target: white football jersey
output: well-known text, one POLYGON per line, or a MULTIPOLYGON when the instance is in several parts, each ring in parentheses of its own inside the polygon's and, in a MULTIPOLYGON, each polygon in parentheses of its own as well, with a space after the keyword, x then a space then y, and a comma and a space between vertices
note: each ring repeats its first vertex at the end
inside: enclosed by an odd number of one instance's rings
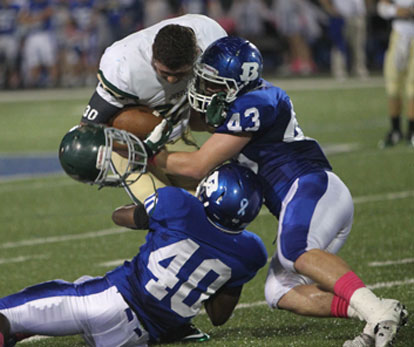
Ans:
MULTIPOLYGON (((165 111, 178 103, 184 106, 187 105, 186 95, 186 87, 191 76, 176 83, 171 84, 157 76, 151 63, 152 59, 152 45, 156 35, 162 27, 171 24, 176 24, 189 27, 194 30, 199 48, 203 52, 208 45, 227 34, 219 24, 207 16, 196 14, 188 14, 182 16, 165 20, 130 35, 121 40, 114 43, 106 49, 101 59, 98 76, 104 88, 96 88, 99 95, 114 106, 121 107, 127 104, 134 103, 165 111)), ((185 128, 187 124, 176 124, 174 131, 170 139, 177 138, 185 128)))

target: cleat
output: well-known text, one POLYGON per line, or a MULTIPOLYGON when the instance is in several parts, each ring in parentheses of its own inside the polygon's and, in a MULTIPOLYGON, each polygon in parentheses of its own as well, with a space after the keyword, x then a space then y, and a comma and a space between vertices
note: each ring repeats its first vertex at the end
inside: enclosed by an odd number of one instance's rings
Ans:
POLYGON ((186 342, 201 342, 206 341, 210 339, 209 335, 203 332, 194 325, 190 323, 179 327, 172 332, 167 334, 162 338, 162 342, 179 342, 177 341, 186 342))
POLYGON ((383 149, 383 148, 392 147, 394 146, 401 141, 403 137, 401 131, 397 130, 393 130, 386 134, 386 136, 385 139, 379 142, 379 147, 383 149))
POLYGON ((201 342, 206 341, 210 339, 210 336, 202 331, 196 327, 194 325, 190 324, 187 329, 186 335, 181 338, 180 341, 190 341, 201 342))
POLYGON ((388 301, 392 303, 390 308, 384 315, 384 320, 379 321, 376 325, 374 329, 375 339, 375 347, 381 347, 392 346, 396 336, 401 326, 405 325, 408 319, 408 312, 405 307, 400 302, 393 300, 388 301))
POLYGON ((361 334, 357 336, 352 340, 347 340, 343 345, 343 347, 372 347, 375 345, 375 341, 374 337, 364 333, 361 333, 361 334))

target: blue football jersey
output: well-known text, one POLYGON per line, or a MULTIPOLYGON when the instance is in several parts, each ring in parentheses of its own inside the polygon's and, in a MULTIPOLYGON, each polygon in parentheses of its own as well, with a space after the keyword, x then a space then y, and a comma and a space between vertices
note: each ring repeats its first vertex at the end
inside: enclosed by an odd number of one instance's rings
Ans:
MULTIPOLYGON (((29 2, 29 11, 31 16, 36 17, 41 13, 43 13, 46 9, 50 8, 54 5, 53 4, 51 0, 43 0, 39 1, 31 0, 29 2)), ((54 29, 52 21, 52 17, 46 17, 48 18, 38 19, 35 24, 31 24, 31 32, 36 31, 51 31, 54 29)))
POLYGON ((146 209, 150 217, 149 228, 145 244, 141 246, 139 254, 130 262, 125 262, 124 265, 107 274, 107 278, 116 286, 129 304, 137 313, 153 340, 158 340, 163 334, 187 322, 199 312, 203 302, 216 292, 221 287, 236 287, 242 285, 254 277, 258 270, 266 264, 267 253, 264 245, 258 236, 245 230, 239 234, 230 234, 219 230, 208 221, 203 206, 199 200, 184 190, 173 187, 166 187, 158 190, 156 195, 150 197, 145 201, 146 209))
POLYGON ((296 178, 305 174, 316 171, 332 169, 327 159, 317 141, 304 135, 298 124, 292 103, 285 91, 261 79, 259 87, 239 97, 230 105, 225 122, 216 129, 217 133, 237 134, 243 132, 252 133, 252 138, 239 155, 237 161, 249 167, 260 176, 265 187, 265 203, 272 213, 278 216, 283 198, 296 178))
POLYGON ((9 4, 5 3, 7 4, 0 4, 0 35, 8 35, 12 34, 16 32, 18 27, 18 23, 17 19, 19 14, 20 8, 18 5, 14 4, 9 4))

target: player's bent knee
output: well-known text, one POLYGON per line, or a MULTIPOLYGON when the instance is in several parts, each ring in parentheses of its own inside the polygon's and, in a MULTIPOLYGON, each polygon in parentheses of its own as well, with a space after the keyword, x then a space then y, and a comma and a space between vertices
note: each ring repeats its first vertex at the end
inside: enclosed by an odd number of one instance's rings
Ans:
POLYGON ((279 261, 282 266, 286 271, 295 272, 296 272, 294 265, 296 261, 302 254, 306 252, 306 251, 307 250, 302 247, 298 247, 289 243, 284 246, 286 247, 280 247, 284 249, 283 253, 282 251, 278 253, 279 261))
POLYGON ((277 309, 278 307, 277 306, 279 299, 276 294, 275 285, 275 279, 272 277, 268 277, 265 283, 264 290, 265 298, 267 303, 269 307, 273 309, 277 309))

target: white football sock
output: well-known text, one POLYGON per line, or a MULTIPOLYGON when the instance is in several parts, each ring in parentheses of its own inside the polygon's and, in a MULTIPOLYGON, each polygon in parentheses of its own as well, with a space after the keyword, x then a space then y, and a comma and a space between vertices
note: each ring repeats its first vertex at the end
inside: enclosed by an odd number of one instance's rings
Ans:
POLYGON ((383 314, 384 309, 381 301, 372 291, 365 287, 356 290, 352 296, 351 295, 350 304, 366 322, 376 322, 379 316, 383 314))

